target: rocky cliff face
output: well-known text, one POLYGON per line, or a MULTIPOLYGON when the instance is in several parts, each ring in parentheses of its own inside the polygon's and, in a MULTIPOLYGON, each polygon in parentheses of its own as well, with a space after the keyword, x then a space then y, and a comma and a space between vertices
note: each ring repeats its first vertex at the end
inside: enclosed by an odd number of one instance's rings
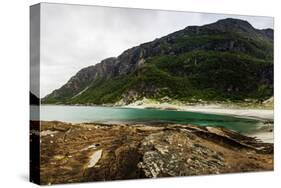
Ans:
MULTIPOLYGON (((135 99, 143 97, 156 98, 167 95, 172 98, 176 98, 180 100, 188 100, 198 93, 204 93, 211 90, 212 96, 205 99, 231 99, 233 96, 229 94, 220 94, 234 91, 233 95, 238 95, 239 99, 248 98, 264 98, 272 95, 273 91, 273 30, 270 29, 260 30, 254 28, 246 21, 228 18, 214 23, 202 26, 189 26, 184 29, 147 43, 142 44, 127 50, 117 57, 110 58, 106 59, 95 65, 82 69, 63 86, 45 97, 42 101, 46 103, 92 103, 96 104, 105 103, 113 103, 123 99, 128 93, 135 93, 133 98, 135 99), (237 79, 237 83, 241 81, 236 75, 241 75, 246 79, 245 84, 252 84, 249 86, 244 85, 238 86, 233 79, 237 79), (179 94, 180 89, 174 88, 174 82, 182 82, 183 85, 176 84, 177 86, 190 91, 189 93, 179 94), (208 74, 218 78, 207 80, 208 74), (216 86, 222 81, 226 83, 222 83, 223 87, 216 86), (156 78, 165 78, 162 83, 156 78), (228 61, 235 64, 229 65, 228 61), (222 73, 216 75, 219 70, 222 73), (206 73, 209 68, 210 72, 206 73), (227 62, 228 66, 224 66, 227 62)), ((202 97, 206 97, 205 93, 202 97)))

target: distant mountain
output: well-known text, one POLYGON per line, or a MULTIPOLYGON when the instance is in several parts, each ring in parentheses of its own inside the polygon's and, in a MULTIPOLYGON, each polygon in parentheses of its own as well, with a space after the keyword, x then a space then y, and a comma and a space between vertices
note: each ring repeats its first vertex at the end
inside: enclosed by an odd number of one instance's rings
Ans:
POLYGON ((28 92, 30 93, 30 104, 33 105, 39 105, 39 103, 40 99, 34 94, 32 92, 28 92))
POLYGON ((149 98, 158 99, 166 97, 183 101, 189 101, 204 100, 213 101, 255 99, 262 100, 273 96, 273 29, 258 30, 246 21, 237 19, 228 18, 203 26, 189 26, 184 29, 147 43, 142 44, 127 50, 117 57, 108 58, 95 65, 83 68, 64 85, 41 100, 44 103, 89 104, 97 104, 114 103, 121 101, 126 104, 133 102, 144 97, 149 98))

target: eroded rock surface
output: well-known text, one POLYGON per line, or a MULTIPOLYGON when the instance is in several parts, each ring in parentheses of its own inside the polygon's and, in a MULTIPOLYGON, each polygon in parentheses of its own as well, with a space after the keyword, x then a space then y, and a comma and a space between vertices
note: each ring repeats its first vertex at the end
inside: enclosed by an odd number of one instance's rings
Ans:
POLYGON ((273 144, 263 143, 253 138, 242 135, 222 128, 206 127, 201 127, 189 125, 169 125, 165 124, 145 125, 141 124, 131 125, 106 125, 93 123, 72 125, 60 122, 41 122, 41 164, 40 168, 42 184, 52 184, 72 182, 115 180, 125 179, 146 178, 167 177, 238 172, 273 170, 273 144))

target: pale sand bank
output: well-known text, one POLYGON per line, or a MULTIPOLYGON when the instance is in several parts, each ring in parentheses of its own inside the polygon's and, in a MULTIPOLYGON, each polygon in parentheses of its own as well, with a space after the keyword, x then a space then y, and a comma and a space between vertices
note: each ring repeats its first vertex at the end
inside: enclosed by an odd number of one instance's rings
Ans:
POLYGON ((219 105, 213 104, 215 105, 194 105, 190 106, 180 105, 176 105, 165 103, 157 104, 151 103, 153 104, 146 104, 138 105, 133 103, 123 107, 130 108, 137 108, 141 109, 148 108, 153 108, 160 109, 185 111, 194 112, 206 113, 213 114, 227 115, 243 117, 258 119, 265 120, 273 120, 274 118, 274 112, 273 110, 263 109, 249 109, 241 108, 237 109, 233 108, 227 108, 227 106, 219 105))
POLYGON ((274 143, 274 132, 258 132, 258 133, 246 135, 248 136, 255 137, 265 143, 274 143))

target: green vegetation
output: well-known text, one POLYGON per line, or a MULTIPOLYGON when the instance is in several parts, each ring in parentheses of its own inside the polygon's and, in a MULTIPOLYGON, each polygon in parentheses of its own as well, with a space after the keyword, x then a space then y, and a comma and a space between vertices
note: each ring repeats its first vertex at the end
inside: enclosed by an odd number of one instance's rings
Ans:
POLYGON ((97 81, 88 89, 85 92, 78 96, 73 98, 68 102, 70 103, 74 103, 74 104, 78 103, 85 104, 87 103, 96 104, 113 103, 121 99, 121 96, 124 91, 134 83, 136 82, 135 77, 131 76, 126 76, 124 77, 119 77, 111 79, 106 80, 102 79, 100 79, 97 81))
POLYGON ((253 58, 253 57, 240 53, 220 52, 211 51, 207 52, 201 51, 197 51, 175 56, 161 56, 148 59, 144 67, 132 74, 111 79, 106 80, 100 79, 93 84, 90 88, 80 95, 69 100, 68 103, 89 103, 96 104, 113 103, 121 99, 123 94, 127 91, 131 90, 139 92, 139 98, 145 97, 154 99, 158 99, 167 96, 173 99, 188 101, 197 99, 223 101, 227 100, 236 101, 242 100, 248 98, 263 100, 272 95, 273 90, 272 86, 266 84, 262 84, 261 75, 258 74, 259 71, 273 68, 272 62, 253 58))

